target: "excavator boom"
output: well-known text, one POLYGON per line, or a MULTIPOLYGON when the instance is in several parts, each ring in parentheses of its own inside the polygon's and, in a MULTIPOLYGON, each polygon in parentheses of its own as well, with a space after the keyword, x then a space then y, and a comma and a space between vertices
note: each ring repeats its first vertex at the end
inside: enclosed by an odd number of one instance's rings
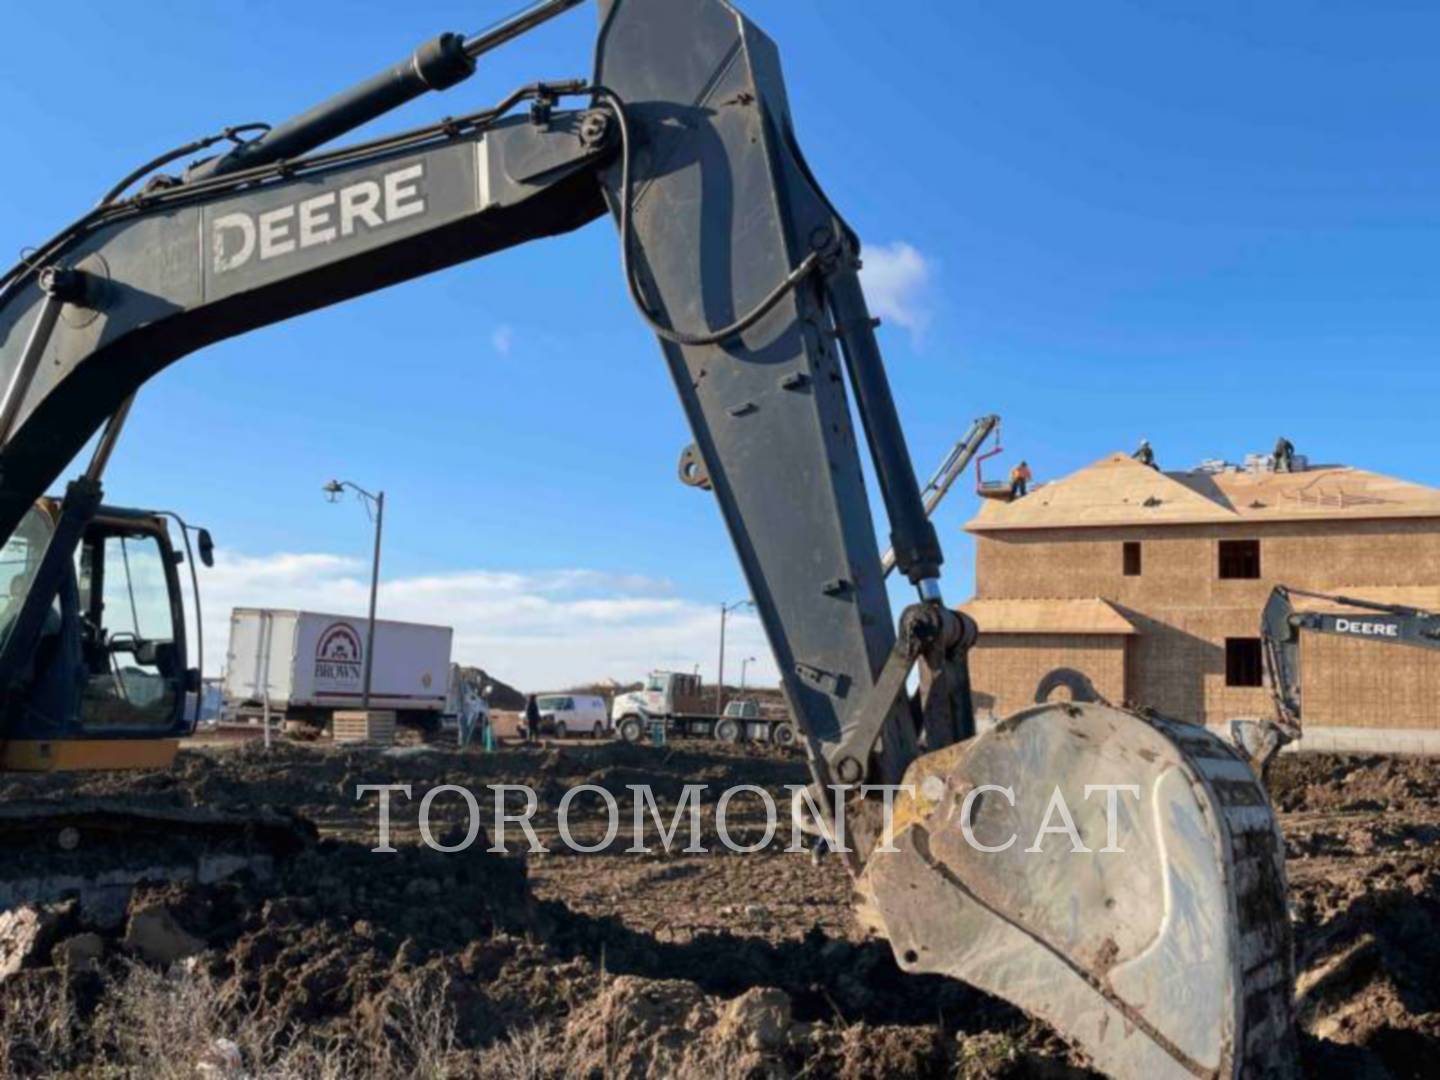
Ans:
MULTIPOLYGON (((464 79, 481 45, 446 34, 387 71, 178 178, 152 179, 134 198, 107 200, 0 280, 0 533, 9 536, 24 511, 102 424, 107 431, 86 475, 71 485, 56 536, 0 652, 1 725, 26 708, 25 663, 87 510, 99 502, 99 475, 133 394, 166 365, 210 343, 528 241, 578 228, 608 212, 618 225, 621 272, 639 315, 655 333, 695 441, 686 458, 714 492, 808 748, 817 796, 832 819, 854 808, 858 841, 844 852, 877 927, 890 936, 904 967, 966 977, 1046 1018, 1108 1071, 1139 1077, 1286 1073, 1292 1049, 1283 865, 1273 817, 1242 763, 1213 737, 1108 708, 1039 708, 976 737, 965 657, 977 628, 941 600, 941 548, 913 471, 860 280, 861 243, 819 188, 798 147, 775 44, 726 0, 602 0, 593 81, 528 85, 493 109, 351 147, 320 147, 396 103, 464 79), (1065 789, 1073 806, 1089 781, 1135 786, 1142 804, 1115 827, 1133 854, 1119 857, 1095 842, 1065 856, 971 858, 958 808, 986 781, 1032 788, 1011 803, 1029 811, 1039 789, 1065 789), (897 621, 891 612, 862 463, 862 440, 878 482, 896 565, 919 594, 897 621), (911 784, 896 802, 897 846, 882 843, 885 801, 872 785, 911 784)), ((490 48, 573 3, 553 0, 485 40, 490 48)), ((1082 814, 1086 838, 1105 822, 1082 814)))

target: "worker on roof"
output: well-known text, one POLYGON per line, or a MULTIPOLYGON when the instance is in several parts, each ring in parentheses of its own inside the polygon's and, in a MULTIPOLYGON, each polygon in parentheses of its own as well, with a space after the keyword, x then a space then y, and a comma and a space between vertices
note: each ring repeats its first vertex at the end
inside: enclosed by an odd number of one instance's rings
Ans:
POLYGON ((1158 470, 1153 450, 1147 439, 1142 439, 1139 446, 1132 455, 1135 460, 1142 464, 1158 470))
POLYGON ((1011 498, 1020 498, 1027 494, 1028 484, 1032 478, 1032 473, 1026 461, 1022 460, 1011 470, 1010 477, 1011 498))
POLYGON ((1283 435, 1278 438, 1273 454, 1273 468, 1275 472, 1294 472, 1294 445, 1283 435))

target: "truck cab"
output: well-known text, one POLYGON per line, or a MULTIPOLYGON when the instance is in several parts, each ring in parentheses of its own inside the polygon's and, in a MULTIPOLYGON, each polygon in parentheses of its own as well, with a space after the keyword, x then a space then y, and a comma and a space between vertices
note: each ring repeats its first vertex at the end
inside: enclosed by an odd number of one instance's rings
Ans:
POLYGON ((445 732, 455 732, 462 745, 467 741, 469 732, 483 731, 491 722, 488 698, 494 686, 481 683, 459 664, 451 663, 446 702, 440 721, 440 729, 445 732))
POLYGON ((612 723, 618 727, 628 719, 642 720, 648 717, 667 717, 703 711, 704 707, 701 678, 698 674, 668 671, 651 671, 641 690, 616 695, 611 710, 612 723))
MULTIPOLYGON (((186 557, 173 546, 165 518, 159 513, 101 506, 85 526, 73 557, 63 569, 56 597, 44 618, 35 647, 17 677, 30 691, 0 715, 0 769, 36 770, 165 766, 173 759, 177 739, 193 730, 189 707, 200 691, 200 671, 188 667, 184 606, 177 568, 186 557)), ((0 644, 10 637, 63 511, 59 500, 45 498, 33 505, 0 553, 0 644)), ((209 538, 202 536, 202 554, 209 561, 209 538)))

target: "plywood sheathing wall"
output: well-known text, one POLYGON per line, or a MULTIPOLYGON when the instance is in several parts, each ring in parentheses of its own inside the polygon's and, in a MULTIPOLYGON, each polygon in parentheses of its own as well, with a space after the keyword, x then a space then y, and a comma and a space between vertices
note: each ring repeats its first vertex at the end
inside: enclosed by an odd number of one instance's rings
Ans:
MULTIPOLYGON (((1303 588, 1425 604, 1440 576, 1440 522, 1409 521, 1277 524, 1262 527, 1176 527, 988 534, 977 537, 977 584, 980 601, 1044 594, 1086 599, 1105 594, 1136 629, 1124 688, 1114 700, 1130 700, 1185 719, 1217 724, 1244 715, 1268 715, 1271 709, 1268 689, 1225 686, 1224 639, 1258 636, 1259 615, 1274 582, 1303 588), (1217 575, 1219 539, 1230 537, 1261 540, 1261 580, 1220 580, 1217 575), (1142 576, 1128 579, 1120 574, 1121 546, 1126 539, 1142 542, 1142 576)), ((1307 722, 1315 725, 1440 726, 1440 654, 1389 645, 1322 641, 1312 636, 1302 645, 1302 680, 1307 722)), ((1079 660, 1057 641, 1049 650, 1032 640, 1001 667, 977 659, 976 689, 1004 701, 1033 701, 1034 671, 1079 660)), ((1086 672, 1096 682, 1111 678, 1112 666, 1094 659, 1095 670, 1086 672)), ((1020 649, 1005 635, 1006 648, 1020 649)))

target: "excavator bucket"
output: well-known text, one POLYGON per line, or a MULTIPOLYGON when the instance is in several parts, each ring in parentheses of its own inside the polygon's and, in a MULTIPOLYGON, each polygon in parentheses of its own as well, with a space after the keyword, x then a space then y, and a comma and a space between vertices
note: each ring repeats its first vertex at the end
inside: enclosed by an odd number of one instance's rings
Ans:
POLYGON ((1117 1077, 1283 1077, 1297 1075, 1291 997, 1293 974, 1282 844, 1273 814, 1254 773, 1229 747, 1200 727, 1143 718, 1102 704, 1034 706, 970 741, 928 755, 911 766, 894 810, 891 850, 876 849, 858 880, 861 916, 888 937, 903 970, 948 974, 1008 1000, 1048 1022, 1100 1070, 1117 1077))

